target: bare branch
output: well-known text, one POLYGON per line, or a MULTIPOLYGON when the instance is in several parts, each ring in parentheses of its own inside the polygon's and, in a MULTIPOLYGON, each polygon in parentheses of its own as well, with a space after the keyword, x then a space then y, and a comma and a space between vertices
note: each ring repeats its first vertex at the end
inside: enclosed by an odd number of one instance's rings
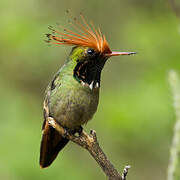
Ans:
POLYGON ((126 180, 126 175, 127 177, 128 170, 130 167, 131 166, 126 166, 123 171, 122 176, 119 173, 114 167, 100 147, 98 142, 97 139, 96 132, 93 130, 90 131, 90 134, 87 134, 84 130, 77 136, 69 133, 55 121, 52 117, 48 117, 47 120, 50 125, 54 128, 63 136, 67 138, 83 148, 87 150, 88 150, 91 155, 96 161, 99 165, 103 171, 109 179, 110 180, 126 180))

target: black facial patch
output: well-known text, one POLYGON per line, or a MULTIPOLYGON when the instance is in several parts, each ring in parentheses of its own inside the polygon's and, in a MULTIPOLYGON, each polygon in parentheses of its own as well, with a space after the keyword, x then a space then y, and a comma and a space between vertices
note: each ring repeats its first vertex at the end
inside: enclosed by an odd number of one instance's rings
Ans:
POLYGON ((86 83, 90 85, 93 81, 93 88, 98 81, 99 86, 100 84, 100 82, 101 72, 103 68, 106 61, 106 59, 98 57, 97 58, 89 59, 88 58, 82 61, 78 62, 74 70, 74 77, 79 81, 84 81, 82 82, 86 83))

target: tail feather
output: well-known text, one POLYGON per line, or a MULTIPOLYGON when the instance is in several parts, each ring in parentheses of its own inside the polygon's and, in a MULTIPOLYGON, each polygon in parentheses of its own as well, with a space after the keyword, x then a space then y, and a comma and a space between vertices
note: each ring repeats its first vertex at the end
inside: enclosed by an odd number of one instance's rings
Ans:
POLYGON ((69 140, 63 137, 52 127, 46 122, 44 122, 44 126, 43 131, 41 143, 40 154, 40 167, 43 168, 47 167, 54 161, 58 154, 60 150, 62 150, 66 144, 67 144, 69 140))

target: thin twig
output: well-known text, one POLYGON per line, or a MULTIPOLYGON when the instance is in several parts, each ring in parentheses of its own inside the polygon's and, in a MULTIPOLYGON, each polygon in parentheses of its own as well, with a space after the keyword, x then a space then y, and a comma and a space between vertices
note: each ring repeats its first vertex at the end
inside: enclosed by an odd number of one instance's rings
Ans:
POLYGON ((174 101, 174 105, 176 114, 176 122, 174 128, 174 132, 172 144, 170 152, 170 160, 168 168, 168 180, 179 180, 180 178, 180 81, 176 72, 174 71, 170 71, 169 76, 169 82, 171 86, 174 101))
MULTIPOLYGON (((170 5, 178 20, 180 20, 180 4, 178 0, 169 0, 170 5)), ((178 26, 178 32, 180 35, 180 23, 178 26)))
POLYGON ((67 138, 75 143, 80 146, 86 149, 96 161, 99 165, 103 171, 109 179, 110 180, 126 180, 126 175, 127 177, 128 170, 130 167, 131 166, 126 166, 122 174, 122 177, 119 173, 114 167, 100 147, 98 142, 97 139, 96 132, 93 130, 90 131, 90 134, 88 134, 83 130, 78 136, 70 134, 62 127, 57 123, 56 122, 52 117, 48 117, 47 119, 49 124, 54 128, 63 136, 67 138))
POLYGON ((179 19, 180 17, 180 7, 178 3, 174 0, 169 0, 169 2, 175 14, 179 19))
POLYGON ((132 166, 129 165, 125 166, 125 167, 122 174, 122 180, 126 180, 126 177, 128 173, 128 171, 131 167, 132 166))

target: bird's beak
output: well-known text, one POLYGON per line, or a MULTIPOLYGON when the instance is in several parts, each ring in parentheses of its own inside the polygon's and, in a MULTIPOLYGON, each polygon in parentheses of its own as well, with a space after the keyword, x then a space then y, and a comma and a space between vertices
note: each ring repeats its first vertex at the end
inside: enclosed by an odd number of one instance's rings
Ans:
POLYGON ((126 55, 132 55, 137 53, 135 52, 116 52, 114 51, 105 55, 109 57, 113 56, 126 55))

